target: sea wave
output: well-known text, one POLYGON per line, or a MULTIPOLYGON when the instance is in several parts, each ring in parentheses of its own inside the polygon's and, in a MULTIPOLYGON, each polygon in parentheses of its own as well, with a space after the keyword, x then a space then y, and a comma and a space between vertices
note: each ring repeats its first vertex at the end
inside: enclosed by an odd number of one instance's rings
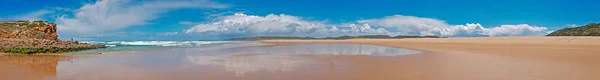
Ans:
POLYGON ((234 43, 238 43, 242 41, 81 41, 81 43, 98 44, 112 46, 112 47, 117 46, 184 46, 182 47, 189 46, 198 46, 214 44, 234 43))

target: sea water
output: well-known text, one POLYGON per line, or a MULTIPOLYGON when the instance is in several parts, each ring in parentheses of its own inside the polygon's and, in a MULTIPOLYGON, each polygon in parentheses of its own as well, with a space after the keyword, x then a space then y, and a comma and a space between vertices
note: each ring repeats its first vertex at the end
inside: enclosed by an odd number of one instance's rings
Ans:
POLYGON ((102 45, 108 46, 107 48, 95 49, 81 51, 75 52, 71 52, 71 54, 88 53, 102 53, 121 52, 139 51, 154 50, 159 50, 177 48, 192 48, 209 47, 213 47, 228 44, 254 43, 253 42, 247 41, 80 41, 80 43, 84 43, 102 45))

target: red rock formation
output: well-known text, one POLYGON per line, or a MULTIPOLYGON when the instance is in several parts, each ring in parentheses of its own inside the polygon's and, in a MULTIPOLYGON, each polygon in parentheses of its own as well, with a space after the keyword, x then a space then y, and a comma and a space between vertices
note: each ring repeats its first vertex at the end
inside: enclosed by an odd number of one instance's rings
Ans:
POLYGON ((48 22, 38 21, 34 21, 36 22, 0 22, 0 38, 27 38, 42 39, 55 40, 59 39, 57 38, 58 36, 56 32, 57 28, 56 29, 56 24, 48 22))
POLYGON ((8 32, 2 29, 0 29, 0 38, 8 38, 9 34, 8 32))
POLYGON ((69 41, 64 41, 58 40, 56 31, 57 29, 56 24, 48 22, 42 21, 35 21, 31 22, 27 21, 22 21, 12 22, 0 21, 0 52, 11 53, 21 53, 25 54, 44 53, 57 53, 83 50, 101 48, 107 48, 103 45, 97 45, 82 43, 73 42, 69 41))

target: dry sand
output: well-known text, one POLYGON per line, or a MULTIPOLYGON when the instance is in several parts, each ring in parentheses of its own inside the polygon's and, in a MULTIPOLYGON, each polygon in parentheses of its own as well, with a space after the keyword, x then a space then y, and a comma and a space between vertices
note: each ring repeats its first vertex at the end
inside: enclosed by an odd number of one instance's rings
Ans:
POLYGON ((388 59, 365 56, 338 56, 330 58, 331 61, 338 62, 344 62, 346 68, 344 72, 339 72, 325 75, 332 75, 329 79, 379 80, 482 80, 600 80, 600 37, 485 37, 483 38, 444 38, 440 39, 432 38, 410 39, 363 39, 341 40, 266 40, 262 42, 275 43, 304 42, 348 43, 370 44, 397 47, 429 51, 429 54, 424 54, 405 56, 399 56, 393 59, 388 59))

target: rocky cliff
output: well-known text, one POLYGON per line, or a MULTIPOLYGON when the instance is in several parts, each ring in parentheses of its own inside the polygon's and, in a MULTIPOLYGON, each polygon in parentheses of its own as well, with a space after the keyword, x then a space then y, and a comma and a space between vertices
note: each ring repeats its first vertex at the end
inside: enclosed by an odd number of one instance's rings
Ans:
POLYGON ((32 21, 34 22, 26 21, 0 21, 0 53, 4 52, 9 53, 21 53, 25 54, 44 53, 58 53, 83 50, 99 48, 107 48, 103 45, 95 45, 82 43, 78 43, 75 41, 63 41, 59 40, 56 31, 57 29, 56 24, 50 22, 42 21, 32 21))
POLYGON ((31 22, 27 21, 2 21, 4 22, 0 22, 0 38, 25 38, 42 39, 53 40, 57 40, 57 36, 58 37, 56 32, 57 28, 56 29, 56 24, 50 22, 42 21, 35 21, 31 22))

